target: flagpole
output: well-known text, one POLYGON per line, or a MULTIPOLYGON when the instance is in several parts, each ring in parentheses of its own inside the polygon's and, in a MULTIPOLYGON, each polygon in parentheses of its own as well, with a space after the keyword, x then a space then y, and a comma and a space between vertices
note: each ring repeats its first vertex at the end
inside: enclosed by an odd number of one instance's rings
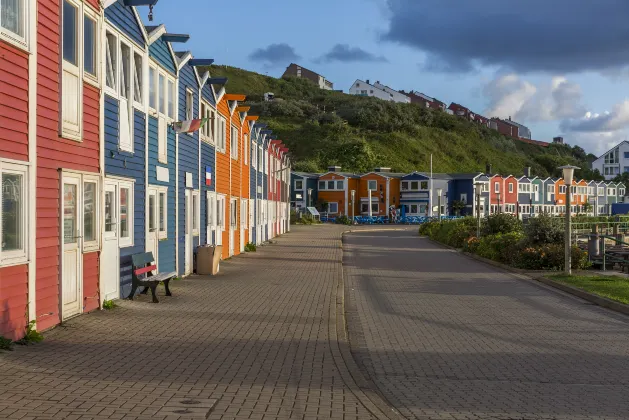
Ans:
POLYGON ((433 191, 433 156, 431 153, 430 158, 430 181, 429 202, 429 216, 432 217, 433 215, 433 201, 432 197, 433 191))

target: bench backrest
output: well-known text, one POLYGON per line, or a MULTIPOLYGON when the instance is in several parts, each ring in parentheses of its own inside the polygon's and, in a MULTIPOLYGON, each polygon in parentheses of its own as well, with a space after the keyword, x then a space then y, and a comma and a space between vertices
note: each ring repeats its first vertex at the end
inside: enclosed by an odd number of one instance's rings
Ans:
POLYGON ((153 265, 154 259, 152 252, 145 252, 147 253, 136 254, 132 256, 133 273, 136 277, 144 274, 153 275, 149 273, 158 268, 154 263, 153 265))

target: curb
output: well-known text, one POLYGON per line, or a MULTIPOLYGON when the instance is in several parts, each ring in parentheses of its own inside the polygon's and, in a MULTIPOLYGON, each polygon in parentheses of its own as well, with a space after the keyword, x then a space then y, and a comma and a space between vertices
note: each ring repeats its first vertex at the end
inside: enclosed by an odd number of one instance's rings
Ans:
POLYGON ((556 281, 544 276, 549 271, 541 271, 527 270, 511 267, 505 264, 484 258, 477 255, 462 251, 452 247, 433 240, 427 237, 423 237, 440 246, 454 250, 460 254, 483 263, 499 268, 505 271, 518 274, 530 281, 535 281, 562 291, 602 307, 621 313, 625 315, 629 315, 629 306, 601 296, 596 295, 578 288, 556 281), (530 275, 536 273, 540 275, 530 275))

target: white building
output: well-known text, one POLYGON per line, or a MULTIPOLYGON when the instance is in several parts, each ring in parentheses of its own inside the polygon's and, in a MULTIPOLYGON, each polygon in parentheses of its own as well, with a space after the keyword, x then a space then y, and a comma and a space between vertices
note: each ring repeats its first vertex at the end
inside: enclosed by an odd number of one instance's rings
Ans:
POLYGON ((602 155, 592 163, 592 169, 598 169, 601 174, 602 174, 607 181, 612 179, 621 173, 629 172, 629 141, 623 141, 602 155))
POLYGON ((374 84, 370 84, 369 80, 364 81, 360 80, 358 80, 349 88, 349 93, 353 95, 374 97, 385 100, 401 103, 411 103, 411 98, 406 95, 395 90, 387 86, 382 84, 378 81, 374 84))

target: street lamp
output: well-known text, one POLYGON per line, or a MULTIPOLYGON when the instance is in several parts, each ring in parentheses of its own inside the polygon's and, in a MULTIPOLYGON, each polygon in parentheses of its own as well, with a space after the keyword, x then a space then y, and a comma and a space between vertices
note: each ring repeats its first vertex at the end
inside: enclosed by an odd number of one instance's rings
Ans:
POLYGON ((566 210, 565 217, 566 215, 565 240, 565 253, 564 270, 567 275, 571 275, 571 187, 575 169, 581 169, 571 165, 566 165, 558 168, 562 169, 564 181, 567 186, 566 203, 566 210))
POLYGON ((438 204, 438 211, 439 219, 441 222, 441 197, 443 189, 439 188, 435 191, 437 192, 438 204))
POLYGON ((482 189, 483 183, 479 182, 478 181, 475 185, 476 189, 475 193, 476 197, 477 209, 476 214, 477 212, 477 238, 480 238, 481 216, 481 203, 482 189))
POLYGON ((308 207, 312 207, 311 197, 313 189, 312 188, 308 188, 307 193, 308 191, 308 207))
POLYGON ((353 223, 355 220, 355 216, 354 212, 355 204, 355 195, 356 191, 355 190, 351 190, 351 195, 352 221, 353 223))

